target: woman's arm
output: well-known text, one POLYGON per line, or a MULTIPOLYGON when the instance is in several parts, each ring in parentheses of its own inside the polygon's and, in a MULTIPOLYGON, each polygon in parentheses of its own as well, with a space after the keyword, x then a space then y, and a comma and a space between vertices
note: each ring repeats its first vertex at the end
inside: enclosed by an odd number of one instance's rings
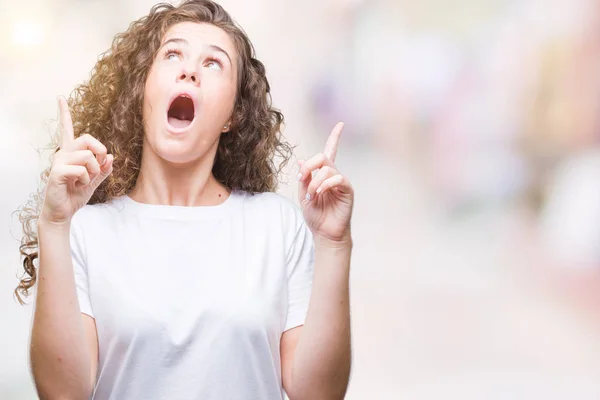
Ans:
POLYGON ((314 399, 343 399, 348 385, 351 366, 351 343, 349 301, 349 272, 352 240, 334 243, 325 239, 315 238, 315 262, 313 286, 306 319, 304 326, 287 331, 282 335, 281 348, 283 387, 291 400, 314 399))
POLYGON ((98 356, 97 334, 93 318, 80 313, 76 290, 70 247, 70 223, 58 224, 39 220, 38 225, 39 249, 40 253, 38 278, 30 352, 32 371, 37 390, 41 399, 88 399, 91 395, 96 375, 98 356))
POLYGON ((312 291, 304 327, 284 333, 281 344, 283 385, 291 400, 312 399, 343 399, 348 386, 351 364, 351 343, 349 305, 349 274, 352 245, 350 224, 354 201, 354 190, 347 178, 338 171, 335 161, 337 146, 344 124, 339 122, 332 131, 325 146, 325 150, 305 161, 299 161, 299 196, 304 218, 314 237, 315 249, 315 261, 312 291))

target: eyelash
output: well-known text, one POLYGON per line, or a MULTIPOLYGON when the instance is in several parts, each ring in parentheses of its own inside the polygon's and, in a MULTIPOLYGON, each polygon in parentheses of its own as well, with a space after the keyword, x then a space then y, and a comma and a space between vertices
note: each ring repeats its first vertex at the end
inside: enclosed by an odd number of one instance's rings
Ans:
MULTIPOLYGON (((182 52, 180 50, 176 49, 167 49, 164 53, 164 58, 167 59, 171 54, 175 54, 180 57, 182 56, 182 52)), ((222 70, 223 68, 223 63, 218 59, 214 57, 208 57, 207 56, 206 61, 216 63, 222 70)))
POLYGON ((168 58, 170 54, 175 54, 179 56, 182 56, 182 52, 180 50, 176 49, 166 49, 164 53, 164 58, 168 58))

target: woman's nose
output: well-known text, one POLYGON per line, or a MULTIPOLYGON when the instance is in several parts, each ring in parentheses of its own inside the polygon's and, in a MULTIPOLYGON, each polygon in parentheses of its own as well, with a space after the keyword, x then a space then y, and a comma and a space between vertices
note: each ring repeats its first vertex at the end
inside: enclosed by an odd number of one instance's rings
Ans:
POLYGON ((179 75, 179 76, 177 80, 180 81, 189 82, 193 84, 199 84, 199 77, 197 72, 191 68, 185 66, 179 75))

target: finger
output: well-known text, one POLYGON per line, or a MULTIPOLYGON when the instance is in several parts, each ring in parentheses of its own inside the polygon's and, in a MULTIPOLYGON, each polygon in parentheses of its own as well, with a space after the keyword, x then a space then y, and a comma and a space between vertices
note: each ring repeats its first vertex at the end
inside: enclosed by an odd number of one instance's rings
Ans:
POLYGON ((61 149, 71 150, 72 144, 74 140, 74 134, 71 116, 68 105, 66 100, 63 96, 59 96, 58 100, 59 108, 59 127, 61 138, 61 149))
POLYGON ((88 171, 87 171, 86 167, 79 165, 73 165, 63 164, 65 165, 60 165, 54 168, 54 172, 58 175, 60 181, 64 183, 71 182, 75 181, 75 186, 78 187, 85 186, 91 182, 88 171))
POLYGON ((310 176, 312 172, 324 166, 335 167, 333 163, 326 157, 324 153, 319 153, 302 163, 302 165, 300 168, 298 176, 298 180, 303 181, 309 176, 310 176))
POLYGON ((79 150, 77 151, 62 154, 59 159, 59 162, 66 165, 75 165, 84 166, 87 170, 90 176, 90 180, 101 173, 101 169, 99 164, 94 154, 91 150, 79 150))
POLYGON ((84 134, 75 139, 73 145, 73 150, 90 150, 94 153, 99 164, 103 166, 106 161, 107 149, 100 141, 89 134, 84 134))
POLYGON ((349 188, 350 186, 349 182, 342 174, 337 174, 330 177, 323 182, 318 188, 315 193, 320 196, 332 189, 338 187, 349 188))
POLYGON ((335 159, 337 151, 338 142, 344 127, 344 123, 339 121, 335 126, 329 136, 325 146, 324 154, 332 163, 335 162, 335 159))
POLYGON ((307 192, 305 196, 308 201, 314 199, 318 195, 317 191, 323 183, 324 181, 333 176, 340 173, 334 168, 327 166, 321 168, 318 172, 312 179, 309 185, 308 184, 307 192))

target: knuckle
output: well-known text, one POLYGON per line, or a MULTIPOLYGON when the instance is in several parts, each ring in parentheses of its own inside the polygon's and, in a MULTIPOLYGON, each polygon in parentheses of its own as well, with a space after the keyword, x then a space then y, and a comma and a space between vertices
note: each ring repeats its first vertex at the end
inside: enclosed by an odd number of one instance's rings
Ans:
POLYGON ((87 136, 89 141, 92 142, 100 147, 103 147, 103 144, 95 137, 88 133, 87 136))

